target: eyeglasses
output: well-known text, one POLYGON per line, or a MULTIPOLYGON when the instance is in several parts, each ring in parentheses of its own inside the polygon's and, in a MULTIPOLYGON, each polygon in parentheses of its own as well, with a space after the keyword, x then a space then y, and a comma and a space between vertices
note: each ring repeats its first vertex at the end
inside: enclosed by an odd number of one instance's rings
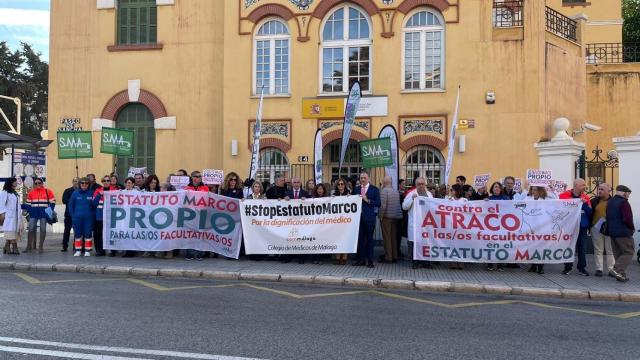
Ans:
POLYGON ((196 178, 200 178, 203 176, 199 175, 194 175, 192 177, 196 178))
POLYGON ((42 185, 43 183, 39 181, 38 181, 33 184, 37 185, 42 185))
POLYGON ((109 182, 112 180, 108 179, 102 179, 102 182, 109 182))
POLYGON ((346 184, 344 183, 339 183, 336 185, 340 186, 344 186, 346 184))
POLYGON ((229 181, 237 181, 237 178, 230 178, 229 181))
POLYGON ((80 185, 88 185, 88 182, 80 182, 80 185))

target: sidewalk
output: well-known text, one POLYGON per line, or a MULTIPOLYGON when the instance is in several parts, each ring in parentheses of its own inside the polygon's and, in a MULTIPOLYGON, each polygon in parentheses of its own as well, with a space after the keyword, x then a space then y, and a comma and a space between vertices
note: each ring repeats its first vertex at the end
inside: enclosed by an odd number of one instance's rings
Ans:
POLYGON ((328 261, 320 265, 308 263, 300 264, 293 262, 285 264, 275 261, 228 260, 223 258, 209 258, 202 261, 187 261, 182 258, 171 259, 106 257, 73 257, 73 252, 60 253, 61 235, 49 233, 43 254, 35 253, 0 256, 0 270, 104 273, 114 275, 163 276, 233 280, 293 282, 380 288, 415 289, 429 291, 446 291, 508 295, 519 295, 614 301, 627 301, 640 302, 640 265, 634 260, 628 270, 629 282, 621 283, 606 275, 600 278, 594 276, 593 256, 589 255, 587 269, 592 276, 584 277, 574 272, 569 275, 561 275, 562 265, 546 265, 544 275, 527 272, 528 266, 522 265, 522 269, 507 269, 503 272, 486 271, 482 264, 467 264, 464 270, 450 270, 440 264, 431 269, 412 269, 410 261, 401 261, 396 264, 377 264, 373 270, 365 267, 338 266, 328 261))

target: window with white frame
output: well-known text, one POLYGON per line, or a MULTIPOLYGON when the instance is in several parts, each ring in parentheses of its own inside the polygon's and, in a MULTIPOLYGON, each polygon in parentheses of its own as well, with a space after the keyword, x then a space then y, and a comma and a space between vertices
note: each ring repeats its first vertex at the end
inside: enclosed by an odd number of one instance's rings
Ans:
POLYGON ((444 31, 444 19, 435 11, 423 9, 411 14, 403 29, 403 90, 421 90, 444 89, 445 42, 444 31))
POLYGON ((254 94, 259 95, 263 90, 265 95, 284 95, 289 94, 290 36, 287 25, 279 19, 269 19, 260 25, 257 32, 254 37, 254 94))
POLYGON ((322 39, 320 52, 321 76, 321 93, 346 93, 355 81, 359 81, 362 91, 371 91, 371 23, 367 14, 357 7, 347 4, 335 8, 325 20, 321 33, 322 39))

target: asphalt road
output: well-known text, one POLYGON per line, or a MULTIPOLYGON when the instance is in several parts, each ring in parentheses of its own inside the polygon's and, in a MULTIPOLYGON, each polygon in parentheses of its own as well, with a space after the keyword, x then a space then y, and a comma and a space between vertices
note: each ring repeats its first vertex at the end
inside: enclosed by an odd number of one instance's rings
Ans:
POLYGON ((268 359, 493 359, 506 358, 529 359, 640 359, 640 305, 628 303, 580 302, 562 300, 396 291, 375 292, 357 289, 288 284, 223 282, 202 280, 145 278, 131 280, 84 274, 0 272, 0 359, 49 359, 53 358, 102 359, 227 359, 233 357, 268 359))

